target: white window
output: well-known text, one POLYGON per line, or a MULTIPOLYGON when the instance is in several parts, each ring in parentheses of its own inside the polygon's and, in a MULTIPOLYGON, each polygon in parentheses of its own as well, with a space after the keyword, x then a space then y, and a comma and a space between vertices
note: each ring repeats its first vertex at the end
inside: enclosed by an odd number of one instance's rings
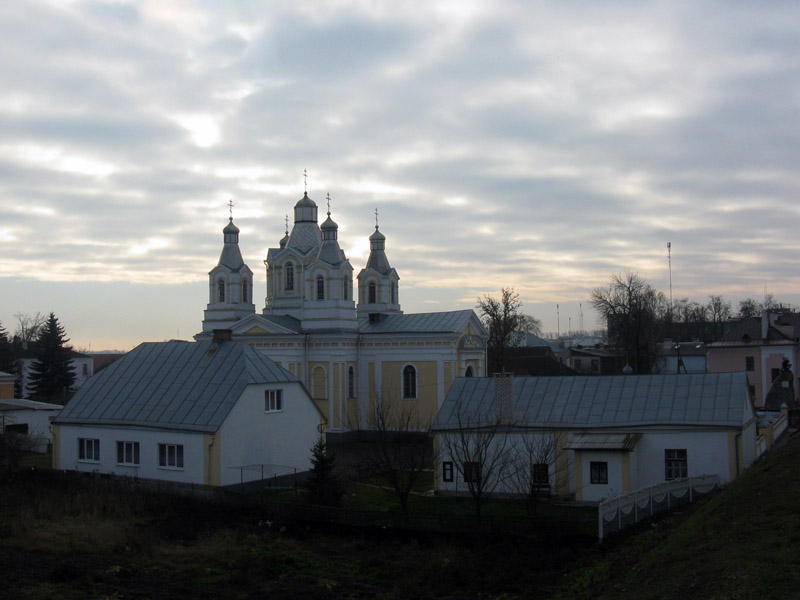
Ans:
POLYGON ((285 274, 285 290, 290 291, 294 289, 294 268, 293 264, 289 263, 286 267, 285 274))
POLYGON ((159 444, 159 466, 163 468, 183 469, 184 465, 183 454, 183 445, 169 444, 159 444))
POLYGON ((686 449, 665 449, 665 479, 670 480, 688 477, 688 458, 686 449))
POLYGON ((276 390, 265 390, 265 412, 277 412, 282 410, 282 392, 281 388, 276 390))
POLYGON ((100 458, 100 450, 99 439, 78 438, 79 454, 78 459, 82 461, 99 462, 100 458))
POLYGON ((377 288, 375 283, 371 282, 368 286, 368 303, 373 304, 377 303, 377 288))
POLYGON ((442 478, 444 482, 452 482, 454 478, 453 476, 454 472, 454 465, 452 461, 444 461, 442 464, 442 478))
POLYGON ((225 283, 224 281, 220 279, 217 284, 218 292, 218 302, 222 303, 225 302, 225 283))
POLYGON ((316 296, 317 300, 325 300, 325 282, 323 276, 319 275, 316 279, 316 296))
POLYGON ((140 459, 139 442, 119 441, 117 443, 117 463, 124 465, 140 465, 140 459))

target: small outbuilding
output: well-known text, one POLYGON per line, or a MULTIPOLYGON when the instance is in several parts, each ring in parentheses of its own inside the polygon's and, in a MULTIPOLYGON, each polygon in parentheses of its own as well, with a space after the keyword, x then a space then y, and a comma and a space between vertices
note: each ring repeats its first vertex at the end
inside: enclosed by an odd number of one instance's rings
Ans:
POLYGON ((62 405, 53 404, 24 399, 6 398, 8 399, 0 399, 0 431, 5 434, 13 434, 18 436, 18 442, 23 449, 42 453, 47 452, 51 437, 50 421, 63 409, 62 405))
POLYGON ((571 495, 578 501, 595 501, 673 479, 716 474, 722 483, 733 480, 756 459, 757 420, 744 373, 576 377, 511 377, 456 379, 447 396, 432 428, 439 451, 437 490, 445 492, 462 492, 478 482, 491 483, 497 492, 518 493, 513 483, 522 480, 552 494, 571 495))
POLYGON ((97 472, 219 486, 251 482, 277 474, 309 471, 311 448, 323 429, 324 418, 296 377, 244 343, 231 341, 222 331, 212 341, 143 343, 89 380, 75 395, 53 421, 55 469, 97 472))

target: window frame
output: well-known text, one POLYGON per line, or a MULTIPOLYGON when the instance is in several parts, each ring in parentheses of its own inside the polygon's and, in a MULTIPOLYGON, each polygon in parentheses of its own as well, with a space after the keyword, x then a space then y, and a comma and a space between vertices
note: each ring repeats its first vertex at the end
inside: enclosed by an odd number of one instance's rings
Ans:
POLYGON ((347 378, 348 377, 347 383, 348 387, 348 399, 354 399, 357 397, 356 394, 355 369, 351 364, 348 368, 347 378))
POLYGON ((545 486, 549 487, 550 483, 549 474, 549 464, 545 463, 534 463, 531 467, 531 482, 537 487, 541 487, 545 486))
POLYGON ((78 461, 83 462, 100 463, 100 440, 96 438, 78 438, 78 461), (87 451, 91 448, 91 451, 87 451))
POLYGON ((462 466, 463 478, 465 483, 480 484, 482 472, 480 462, 476 461, 463 461, 462 466))
POLYGON ((367 304, 377 304, 377 287, 376 282, 372 281, 368 283, 367 290, 367 304))
POLYGON ((294 291, 294 264, 290 262, 286 265, 285 269, 284 286, 284 291, 294 291))
POLYGON ((222 279, 217 279, 217 299, 218 303, 225 303, 226 292, 225 287, 225 281, 222 279))
POLYGON ((242 299, 242 303, 248 303, 249 286, 247 278, 243 279, 241 283, 242 299))
POLYGON ((753 356, 745 356, 745 370, 750 372, 755 371, 755 357, 753 356))
POLYGON ((686 448, 680 449, 664 449, 665 463, 665 481, 671 481, 688 477, 688 452, 686 448))
POLYGON ((454 465, 453 461, 442 461, 442 482, 454 482, 454 465))
POLYGON ((283 411, 282 394, 282 388, 274 388, 272 389, 266 389, 264 397, 265 402, 264 407, 264 413, 275 413, 283 411))
POLYGON ((316 300, 320 301, 325 300, 325 279, 323 275, 317 275, 315 279, 316 285, 316 300))
POLYGON ((413 364, 405 364, 401 372, 401 381, 402 395, 403 399, 418 399, 418 370, 413 364), (410 374, 413 374, 413 379, 408 378, 410 374))
POLYGON ((603 485, 608 485, 608 461, 590 461, 590 484, 603 485))
POLYGON ((140 443, 137 441, 118 441, 116 442, 117 448, 117 465, 126 466, 140 466, 141 462, 140 449, 140 443), (128 448, 130 448, 130 453, 128 452, 128 448), (128 460, 129 455, 131 460, 128 460))
POLYGON ((160 469, 177 470, 184 470, 184 448, 183 444, 165 443, 158 443, 158 461, 160 469), (170 457, 170 450, 174 451, 172 457, 170 457), (175 464, 168 464, 171 462, 175 464))

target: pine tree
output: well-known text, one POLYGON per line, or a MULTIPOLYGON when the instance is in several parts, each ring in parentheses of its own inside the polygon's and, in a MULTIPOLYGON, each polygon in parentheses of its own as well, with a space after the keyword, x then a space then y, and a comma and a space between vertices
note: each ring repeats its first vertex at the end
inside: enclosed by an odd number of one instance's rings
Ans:
POLYGON ((36 341, 36 358, 31 367, 31 374, 30 378, 33 389, 33 397, 40 400, 65 404, 75 380, 75 374, 70 362, 71 347, 67 345, 68 340, 65 336, 65 330, 59 323, 55 315, 51 312, 44 327, 40 331, 36 341))
POLYGON ((16 363, 14 358, 12 345, 7 332, 0 322, 0 371, 12 374, 16 374, 16 363))
POLYGON ((342 484, 334 472, 335 468, 335 455, 327 453, 324 435, 320 436, 312 448, 312 464, 311 475, 306 484, 307 488, 307 498, 310 503, 329 506, 338 506, 344 491, 342 484))

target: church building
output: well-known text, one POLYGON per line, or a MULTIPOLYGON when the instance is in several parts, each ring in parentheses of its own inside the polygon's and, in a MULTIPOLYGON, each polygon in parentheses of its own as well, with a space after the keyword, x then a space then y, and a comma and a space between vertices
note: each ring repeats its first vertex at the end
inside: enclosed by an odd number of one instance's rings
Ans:
POLYGON ((244 262, 238 243, 239 231, 231 217, 223 232, 223 247, 218 264, 209 272, 209 301, 197 341, 211 339, 214 330, 231 330, 233 339, 245 342, 299 378, 327 420, 330 434, 368 428, 367 415, 377 399, 417 410, 422 423, 432 423, 455 377, 485 376, 487 332, 473 310, 404 314, 401 308, 398 272, 391 266, 385 251, 386 241, 377 224, 370 238, 370 256, 353 283, 353 268, 338 243, 338 225, 331 217, 329 203, 326 221, 318 225, 318 207, 306 192, 294 207, 294 226, 266 256, 266 297, 264 309, 258 315, 253 302, 253 273, 244 262))

